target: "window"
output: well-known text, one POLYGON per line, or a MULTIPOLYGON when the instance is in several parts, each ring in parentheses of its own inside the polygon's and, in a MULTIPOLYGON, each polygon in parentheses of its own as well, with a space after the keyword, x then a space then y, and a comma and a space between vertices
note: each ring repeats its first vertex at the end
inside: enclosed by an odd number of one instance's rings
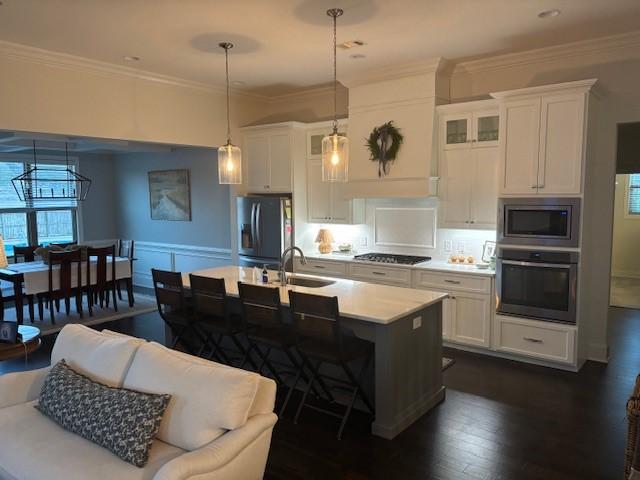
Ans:
POLYGON ((627 215, 636 215, 640 216, 640 173, 637 173, 628 175, 628 186, 627 209, 627 215))
MULTIPOLYGON (((0 234, 4 238, 6 255, 13 256, 13 246, 21 246, 37 244, 46 245, 52 243, 67 243, 77 241, 77 228, 76 215, 77 205, 75 200, 60 200, 29 202, 21 201, 14 188, 11 179, 31 168, 31 157, 27 156, 24 160, 19 159, 17 155, 13 155, 14 158, 0 158, 0 234)), ((42 163, 53 163, 47 166, 60 170, 60 174, 64 176, 65 165, 47 158, 42 163)), ((43 182, 39 188, 50 188, 43 182)), ((38 164, 42 162, 39 157, 38 164)))

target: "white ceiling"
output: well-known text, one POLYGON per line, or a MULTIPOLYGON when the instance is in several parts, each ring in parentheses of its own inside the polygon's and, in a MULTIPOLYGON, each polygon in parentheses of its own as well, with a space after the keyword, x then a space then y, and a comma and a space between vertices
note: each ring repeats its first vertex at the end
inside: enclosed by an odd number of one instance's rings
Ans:
POLYGON ((345 73, 403 62, 442 56, 450 59, 473 58, 489 54, 513 52, 636 30, 640 25, 640 0, 226 0, 3 0, 0 9, 0 40, 66 53, 200 82, 222 84, 224 77, 224 61, 217 42, 232 41, 237 45, 231 52, 231 79, 244 81, 242 88, 269 95, 324 84, 331 80, 331 19, 324 14, 328 7, 342 7, 346 12, 338 21, 338 42, 360 39, 368 45, 347 51, 339 51, 338 66, 345 73), (563 12, 559 17, 539 19, 537 13, 555 7, 563 12), (124 62, 125 55, 141 57, 139 62, 124 62), (355 52, 367 57, 355 60, 348 57, 355 52))

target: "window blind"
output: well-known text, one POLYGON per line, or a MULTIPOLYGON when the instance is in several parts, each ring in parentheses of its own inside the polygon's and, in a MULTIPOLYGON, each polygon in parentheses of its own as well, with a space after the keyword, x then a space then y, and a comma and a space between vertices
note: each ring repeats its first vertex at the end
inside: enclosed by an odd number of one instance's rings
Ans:
POLYGON ((630 174, 628 180, 629 184, 628 193, 628 213, 634 215, 640 215, 640 173, 636 173, 634 174, 630 174))

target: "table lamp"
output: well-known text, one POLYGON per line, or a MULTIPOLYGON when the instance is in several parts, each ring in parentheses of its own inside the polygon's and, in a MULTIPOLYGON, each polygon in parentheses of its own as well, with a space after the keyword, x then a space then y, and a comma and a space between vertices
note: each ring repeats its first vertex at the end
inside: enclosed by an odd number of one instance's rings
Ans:
POLYGON ((0 268, 5 268, 8 266, 8 262, 5 250, 4 240, 1 234, 0 236, 0 268))
POLYGON ((331 233, 328 229, 320 229, 315 240, 316 243, 319 243, 318 249, 320 253, 326 254, 327 253, 331 253, 332 249, 332 243, 334 239, 331 233))

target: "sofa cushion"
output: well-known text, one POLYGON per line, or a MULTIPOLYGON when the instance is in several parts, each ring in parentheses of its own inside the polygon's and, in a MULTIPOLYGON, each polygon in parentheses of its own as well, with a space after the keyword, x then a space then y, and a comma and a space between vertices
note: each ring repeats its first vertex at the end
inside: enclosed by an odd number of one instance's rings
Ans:
POLYGON ((138 347, 146 341, 132 337, 120 337, 99 332, 85 326, 76 324, 69 324, 64 327, 59 334, 54 345, 51 356, 51 364, 53 365, 64 359, 70 367, 94 380, 109 386, 120 387, 135 353, 138 347))
POLYGON ((105 449, 65 430, 35 409, 35 401, 0 409, 0 479, 95 480, 152 480, 162 466, 185 452, 176 447, 157 440, 153 443, 147 465, 143 468, 139 468, 123 461, 105 449))
POLYGON ((62 360, 53 367, 45 380, 39 399, 38 410, 59 424, 64 428, 106 448, 124 460, 142 468, 147 462, 150 448, 157 433, 164 413, 170 399, 170 395, 135 392, 131 390, 108 387, 75 372, 62 360))
POLYGON ((158 439, 186 450, 195 450, 216 439, 227 430, 237 429, 246 423, 258 386, 258 375, 238 369, 223 367, 215 363, 178 353, 154 342, 150 342, 140 346, 125 378, 124 386, 133 390, 151 392, 164 392, 172 396, 160 427, 158 439))

